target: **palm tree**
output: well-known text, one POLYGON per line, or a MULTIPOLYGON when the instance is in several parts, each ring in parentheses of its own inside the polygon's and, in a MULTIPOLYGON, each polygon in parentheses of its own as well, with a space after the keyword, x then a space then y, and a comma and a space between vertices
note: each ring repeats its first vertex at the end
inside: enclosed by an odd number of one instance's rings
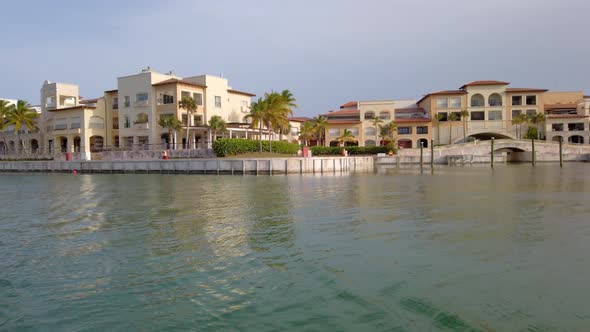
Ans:
POLYGON ((540 139, 540 135, 541 129, 540 131, 539 125, 544 122, 545 122, 546 118, 545 114, 541 113, 537 113, 534 115, 530 116, 530 122, 536 126, 537 128, 537 139, 540 139))
POLYGON ((464 109, 460 112, 460 116, 463 122, 463 133, 464 139, 463 143, 467 143, 466 138, 466 134, 467 120, 469 116, 469 114, 468 110, 464 109))
POLYGON ((168 147, 170 150, 173 134, 173 132, 177 131, 181 129, 181 123, 176 116, 171 114, 172 115, 165 116, 161 116, 158 122, 158 125, 168 130, 168 147))
POLYGON ((520 139, 522 138, 522 126, 523 124, 527 124, 529 122, 529 118, 526 114, 522 114, 522 113, 513 118, 512 123, 513 124, 517 126, 517 138, 520 139))
POLYGON ((218 131, 224 133, 227 129, 226 130, 227 124, 220 116, 216 115, 214 117, 213 115, 209 121, 209 126, 213 133, 213 141, 215 141, 217 136, 218 135, 216 135, 218 131))
POLYGON ((314 137, 315 131, 313 123, 311 121, 307 121, 302 124, 300 128, 300 132, 299 139, 304 141, 304 145, 306 146, 308 145, 308 141, 314 137))
POLYGON ((340 145, 343 146, 347 142, 356 142, 356 138, 355 137, 350 130, 346 129, 345 128, 341 136, 337 137, 337 139, 340 145))
POLYGON ((379 134, 379 130, 378 129, 383 121, 380 117, 375 117, 371 122, 371 123, 375 129, 376 144, 378 142, 380 143, 376 145, 381 145, 378 138, 379 134))
MULTIPOLYGON (((5 129, 9 126, 8 116, 12 111, 15 105, 9 104, 9 102, 5 100, 0 100, 0 133, 3 133, 5 129)), ((6 139, 3 134, 4 151, 7 151, 7 146, 6 139)))
POLYGON ((440 113, 437 113, 434 119, 436 123, 437 129, 437 142, 439 146, 440 144, 440 122, 443 121, 444 117, 444 115, 440 113))
POLYGON ((326 117, 322 115, 313 118, 312 121, 314 128, 315 132, 317 133, 318 137, 320 140, 321 145, 325 145, 326 132, 328 127, 328 121, 326 117))
POLYGON ((452 144, 452 136, 453 122, 459 120, 459 118, 455 113, 451 113, 448 118, 449 130, 449 144, 452 144))
POLYGON ((391 143, 392 138, 389 137, 389 132, 387 126, 379 126, 379 136, 380 136, 382 141, 389 139, 391 143))
POLYGON ((385 126, 387 128, 387 132, 391 141, 392 142, 393 142, 394 132, 397 131, 397 127, 395 123, 392 121, 385 126))
POLYGON ((262 128, 264 121, 266 111, 268 107, 266 101, 260 97, 259 97, 257 101, 251 103, 250 112, 246 115, 246 119, 251 121, 251 128, 257 128, 258 126, 259 132, 259 138, 258 136, 259 144, 259 149, 262 153, 262 128))
POLYGON ((30 104, 23 100, 19 100, 14 108, 9 113, 7 118, 10 125, 14 125, 14 129, 17 134, 17 140, 20 141, 23 149, 25 148, 24 144, 25 143, 21 141, 19 132, 23 126, 27 128, 30 132, 36 128, 35 121, 34 121, 39 115, 36 111, 32 109, 30 104))
POLYGON ((192 98, 188 96, 184 96, 179 103, 179 107, 186 110, 187 112, 186 133, 186 145, 187 143, 186 149, 190 149, 189 137, 190 123, 191 117, 193 112, 197 110, 198 105, 195 99, 192 98))

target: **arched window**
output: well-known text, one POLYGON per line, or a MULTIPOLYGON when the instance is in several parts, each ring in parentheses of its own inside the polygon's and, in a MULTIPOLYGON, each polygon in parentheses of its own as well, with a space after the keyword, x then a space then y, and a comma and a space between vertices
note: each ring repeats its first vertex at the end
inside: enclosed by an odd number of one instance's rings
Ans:
POLYGON ((382 111, 379 113, 379 117, 383 120, 390 120, 390 113, 387 111, 382 111))
POLYGON ((374 136, 376 133, 376 129, 373 127, 366 127, 364 131, 364 135, 374 136))
POLYGON ((496 93, 492 93, 488 98, 488 102, 489 106, 502 106, 502 99, 500 95, 496 93))
POLYGON ((484 97, 480 94, 475 94, 471 97, 471 101, 470 105, 473 107, 483 107, 485 103, 484 97))
POLYGON ((365 111, 364 119, 367 120, 371 120, 375 118, 375 112, 371 111, 367 111, 366 113, 365 111))

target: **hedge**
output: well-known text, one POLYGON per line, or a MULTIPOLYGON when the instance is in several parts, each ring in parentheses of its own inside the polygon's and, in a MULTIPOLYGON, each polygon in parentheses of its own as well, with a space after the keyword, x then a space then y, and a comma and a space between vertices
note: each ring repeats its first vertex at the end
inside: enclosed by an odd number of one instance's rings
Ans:
POLYGON ((323 155, 341 155, 343 148, 347 150, 350 155, 366 155, 382 153, 387 153, 391 150, 395 151, 396 149, 389 146, 373 146, 361 147, 357 146, 337 147, 314 146, 311 147, 312 155, 316 156, 323 155))
MULTIPOLYGON (((259 140, 222 138, 217 140, 213 144, 213 150, 218 157, 222 157, 242 154, 244 153, 259 152, 259 140)), ((300 147, 300 145, 281 141, 272 141, 272 152, 282 154, 289 154, 296 155, 300 147)), ((269 142, 265 140, 262 143, 263 152, 269 152, 269 142)))

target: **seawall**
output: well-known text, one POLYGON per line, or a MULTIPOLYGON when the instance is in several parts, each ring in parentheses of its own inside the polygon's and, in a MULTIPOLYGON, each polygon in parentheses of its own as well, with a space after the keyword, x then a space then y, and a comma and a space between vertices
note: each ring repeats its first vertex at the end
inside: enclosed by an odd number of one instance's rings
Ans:
POLYGON ((354 157, 325 157, 303 158, 272 158, 250 159, 228 159, 222 158, 200 159, 189 159, 121 161, 10 161, 0 162, 0 172, 71 172, 76 171, 80 173, 157 173, 180 174, 278 174, 329 173, 373 172, 375 168, 373 156, 358 156, 354 157))

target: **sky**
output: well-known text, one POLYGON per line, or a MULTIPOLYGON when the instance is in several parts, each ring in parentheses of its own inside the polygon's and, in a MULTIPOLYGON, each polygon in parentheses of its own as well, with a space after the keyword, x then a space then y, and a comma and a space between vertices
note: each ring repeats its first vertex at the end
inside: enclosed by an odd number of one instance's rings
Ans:
POLYGON ((116 88, 117 77, 134 74, 148 66, 160 72, 172 71, 181 77, 203 74, 222 75, 229 79, 232 88, 261 95, 268 91, 288 89, 297 97, 299 108, 294 113, 300 116, 312 116, 338 108, 341 103, 354 100, 418 99, 427 93, 445 89, 455 89, 470 81, 491 79, 511 82, 513 87, 531 87, 562 91, 583 91, 590 95, 590 0, 495 0, 405 0, 312 0, 283 1, 271 0, 171 0, 163 1, 141 0, 38 0, 2 1, 3 18, 0 22, 0 97, 39 103, 39 91, 44 80, 79 84, 82 97, 91 98, 102 96, 104 91, 116 88))

